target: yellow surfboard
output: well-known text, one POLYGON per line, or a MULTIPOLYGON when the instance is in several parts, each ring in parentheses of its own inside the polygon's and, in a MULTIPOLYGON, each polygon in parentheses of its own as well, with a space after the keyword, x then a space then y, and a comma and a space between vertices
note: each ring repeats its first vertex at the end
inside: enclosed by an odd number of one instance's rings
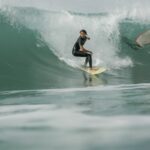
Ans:
POLYGON ((106 71, 107 69, 103 67, 93 67, 92 70, 88 67, 84 68, 84 67, 79 68, 83 71, 84 71, 92 75, 100 74, 106 71))

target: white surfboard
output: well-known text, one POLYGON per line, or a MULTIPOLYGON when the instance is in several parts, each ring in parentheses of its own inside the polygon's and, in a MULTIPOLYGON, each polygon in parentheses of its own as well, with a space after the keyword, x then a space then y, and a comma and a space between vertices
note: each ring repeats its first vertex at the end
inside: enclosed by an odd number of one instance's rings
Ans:
POLYGON ((142 33, 136 38, 136 42, 139 46, 143 47, 145 45, 150 44, 150 30, 148 30, 142 33))

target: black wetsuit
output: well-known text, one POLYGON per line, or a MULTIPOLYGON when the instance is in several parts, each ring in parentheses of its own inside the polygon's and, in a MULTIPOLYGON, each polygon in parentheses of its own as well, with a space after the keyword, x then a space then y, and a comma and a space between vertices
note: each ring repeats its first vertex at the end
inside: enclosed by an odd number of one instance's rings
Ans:
POLYGON ((86 65, 89 61, 89 65, 91 69, 92 67, 92 57, 90 53, 86 52, 80 51, 80 46, 83 46, 85 43, 87 39, 87 37, 83 38, 80 36, 77 40, 75 44, 74 45, 72 52, 73 55, 77 57, 86 57, 85 63, 85 67, 86 65))

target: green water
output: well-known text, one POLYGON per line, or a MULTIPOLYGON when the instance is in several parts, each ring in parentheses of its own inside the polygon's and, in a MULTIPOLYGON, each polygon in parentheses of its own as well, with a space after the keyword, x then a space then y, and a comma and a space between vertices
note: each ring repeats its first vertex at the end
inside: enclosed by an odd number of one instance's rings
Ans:
POLYGON ((26 149, 39 150, 43 149, 47 150, 52 149, 61 150, 77 149, 81 150, 88 149, 86 150, 97 149, 110 149, 114 150, 119 149, 125 150, 128 149, 137 150, 146 149, 150 146, 149 141, 150 119, 149 115, 150 111, 149 99, 150 95, 150 84, 141 84, 137 85, 126 85, 114 86, 87 88, 77 88, 45 90, 31 91, 25 91, 1 92, 0 97, 1 95, 0 124, 0 130, 1 132, 0 137, 1 149, 8 149, 11 147, 12 150, 21 149, 26 149))

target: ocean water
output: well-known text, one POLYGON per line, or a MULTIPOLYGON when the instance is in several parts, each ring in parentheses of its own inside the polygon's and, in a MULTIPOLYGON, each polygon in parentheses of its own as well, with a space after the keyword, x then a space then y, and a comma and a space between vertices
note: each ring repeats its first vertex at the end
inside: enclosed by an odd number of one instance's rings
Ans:
POLYGON ((142 48, 137 47, 135 43, 136 37, 141 33, 149 29, 150 24, 149 15, 149 10, 145 9, 148 3, 146 0, 140 5, 139 1, 132 1, 134 8, 130 7, 121 7, 121 3, 117 4, 117 0, 112 5, 113 9, 106 10, 107 3, 111 5, 112 1, 103 3, 103 1, 92 3, 95 9, 82 11, 74 6, 74 2, 63 2, 64 7, 55 9, 46 0, 42 2, 28 1, 21 3, 17 1, 1 0, 0 3, 0 100, 0 150, 99 150, 147 150, 150 146, 150 70, 150 46, 148 45, 142 48), (84 63, 84 58, 76 58, 72 56, 72 48, 78 36, 79 32, 83 27, 87 30, 91 40, 87 42, 85 46, 93 51, 93 64, 96 66, 103 66, 109 69, 104 73, 97 76, 91 76, 76 68, 84 63), (100 9, 97 7, 96 3, 101 3, 100 9))

